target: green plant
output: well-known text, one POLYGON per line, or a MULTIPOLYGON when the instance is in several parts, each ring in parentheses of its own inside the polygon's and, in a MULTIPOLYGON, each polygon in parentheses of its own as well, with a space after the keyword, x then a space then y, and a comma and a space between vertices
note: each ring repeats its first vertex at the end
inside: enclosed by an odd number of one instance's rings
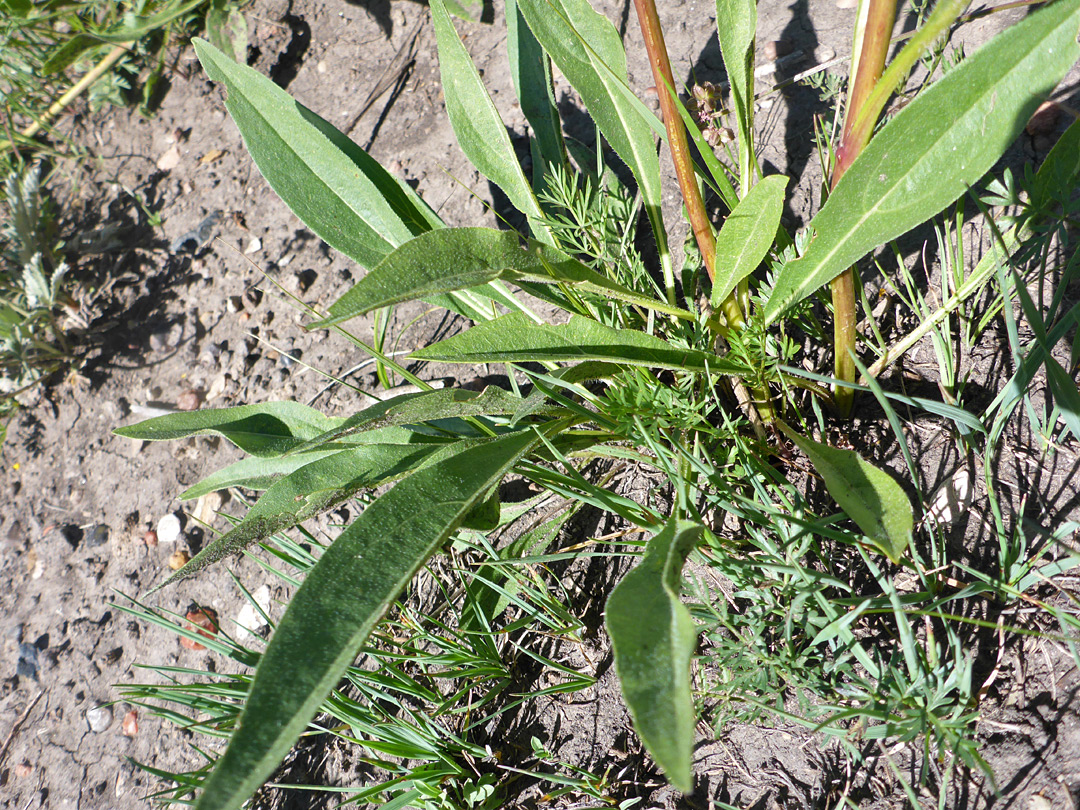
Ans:
MULTIPOLYGON (((934 527, 916 526, 911 502, 894 478, 848 450, 808 438, 832 398, 825 386, 854 391, 854 278, 834 289, 837 357, 852 363, 832 378, 785 365, 797 350, 788 330, 822 332, 807 299, 874 249, 928 221, 981 179, 1077 56, 1080 0, 1059 0, 999 36, 927 88, 872 137, 877 118, 901 78, 960 12, 944 1, 883 73, 892 6, 868 0, 856 33, 858 59, 831 194, 805 234, 788 235, 779 224, 787 178, 762 177, 752 137, 752 71, 756 9, 751 0, 720 0, 717 5, 721 49, 731 84, 736 140, 730 168, 714 155, 678 97, 652 2, 636 3, 664 113, 661 122, 629 91, 622 44, 612 25, 582 0, 518 0, 507 7, 514 82, 534 134, 535 176, 527 178, 443 2, 431 0, 448 112, 464 153, 528 220, 531 236, 479 228, 447 229, 426 204, 338 131, 265 79, 200 40, 195 47, 210 77, 225 86, 229 108, 257 165, 284 200, 323 239, 368 269, 367 275, 311 325, 340 331, 350 318, 413 299, 441 305, 476 322, 468 331, 412 353, 415 360, 509 364, 512 390, 439 390, 395 397, 347 418, 330 418, 291 401, 166 416, 116 431, 146 441, 221 434, 251 456, 185 492, 187 498, 230 485, 266 490, 243 522, 208 546, 166 585, 361 492, 393 482, 324 552, 293 598, 259 664, 229 747, 204 783, 199 808, 236 808, 268 777, 362 650, 379 620, 421 567, 460 532, 493 530, 514 514, 498 497, 501 480, 514 472, 553 492, 607 510, 652 535, 640 565, 614 589, 606 613, 618 672, 637 732, 673 784, 689 792, 695 708, 690 673, 697 631, 679 595, 682 563, 699 544, 719 568, 761 596, 744 596, 738 621, 709 603, 697 609, 729 633, 781 632, 787 647, 759 646, 760 675, 833 701, 805 722, 838 735, 923 740, 928 755, 979 768, 969 733, 978 691, 965 660, 963 626, 943 610, 955 598, 1016 597, 1018 571, 945 594, 934 527), (578 91, 603 136, 638 184, 634 199, 602 170, 571 164, 551 97, 551 62, 578 91), (661 212, 657 134, 670 144, 686 208, 711 289, 700 307, 690 280, 680 292, 661 212), (575 461, 595 458, 632 462, 657 469, 670 482, 673 510, 633 501, 584 476, 575 461), (790 439, 809 459, 848 518, 817 514, 799 491, 767 462, 790 439), (628 200, 639 199, 659 249, 655 280, 629 240, 637 209, 628 200), (545 324, 513 296, 508 282, 569 313, 565 324, 545 324), (705 213, 700 183, 714 190, 729 212, 718 233, 705 213), (898 568, 917 577, 916 593, 901 596, 892 580, 898 568), (746 537, 724 536, 721 515, 742 520, 746 537), (686 134, 697 143, 705 166, 692 165, 686 134), (911 625, 916 617, 930 628, 920 639, 911 625)), ((922 485, 891 401, 937 414, 973 438, 988 432, 981 418, 952 405, 890 393, 866 378, 895 432, 916 489, 922 485)), ((381 351, 349 338, 381 364, 424 390, 426 384, 381 351)), ((1028 352, 1032 374, 1068 328, 1061 325, 1028 352)), ((995 274, 978 269, 983 286, 995 274)))

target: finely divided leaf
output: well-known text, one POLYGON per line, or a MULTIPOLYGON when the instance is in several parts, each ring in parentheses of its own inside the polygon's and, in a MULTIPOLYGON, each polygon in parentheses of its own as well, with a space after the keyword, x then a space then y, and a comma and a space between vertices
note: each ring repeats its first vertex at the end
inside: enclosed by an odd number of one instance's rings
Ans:
POLYGON ((249 454, 261 457, 275 457, 296 449, 309 440, 321 435, 341 424, 342 419, 328 417, 314 409, 293 401, 286 401, 241 406, 225 409, 179 412, 149 419, 136 424, 115 429, 113 433, 123 437, 147 441, 173 440, 196 435, 220 435, 249 454))
POLYGON ((412 358, 467 363, 502 362, 546 362, 600 360, 632 365, 693 371, 709 370, 723 374, 740 374, 742 369, 729 361, 699 350, 677 347, 665 341, 638 331, 617 329, 574 314, 566 325, 536 324, 520 313, 512 313, 474 327, 463 333, 414 352, 412 358))
POLYGON ((1076 41, 1080 20, 1080 0, 1060 0, 1040 9, 998 36, 928 88, 884 126, 849 168, 811 224, 816 233, 804 257, 785 266, 765 311, 766 322, 774 322, 787 308, 809 295, 875 248, 900 236, 940 212, 980 179, 1019 135, 1034 110, 1080 56, 1076 41))
POLYGON ((824 481, 828 492, 873 544, 894 562, 898 562, 907 550, 914 525, 914 517, 911 502, 901 487, 888 473, 875 467, 853 451, 833 448, 799 434, 778 420, 777 425, 808 457, 824 481))
POLYGON ((524 431, 484 443, 428 467, 403 480, 367 508, 324 553, 292 599, 260 661, 236 729, 225 752, 206 782, 196 810, 236 810, 274 771, 358 653, 376 623, 420 567, 445 543, 464 517, 538 440, 533 431, 524 431))
POLYGON ((775 239, 783 208, 784 196, 789 178, 784 175, 771 175, 758 182, 739 203, 726 219, 716 240, 715 266, 716 272, 711 301, 714 308, 719 307, 742 280, 752 272, 766 256, 775 239))
POLYGON ((685 793, 692 791, 692 754, 695 720, 691 689, 690 664, 698 633, 688 611, 678 597, 683 563, 701 535, 702 526, 683 520, 672 520, 662 531, 651 539, 641 563, 623 578, 611 594, 606 605, 605 620, 612 644, 619 682, 637 732, 672 784, 685 793))

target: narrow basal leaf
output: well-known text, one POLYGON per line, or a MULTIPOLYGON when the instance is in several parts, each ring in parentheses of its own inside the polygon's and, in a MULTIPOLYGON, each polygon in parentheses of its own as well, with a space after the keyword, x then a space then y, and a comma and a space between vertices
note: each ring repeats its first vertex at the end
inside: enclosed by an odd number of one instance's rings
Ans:
POLYGON ((454 452, 449 446, 430 445, 370 445, 336 452, 329 456, 311 461, 272 484, 240 523, 205 547, 183 567, 150 592, 156 591, 189 577, 231 554, 239 552, 273 534, 286 530, 351 498, 359 491, 372 488, 413 471, 438 450, 454 452))
POLYGON ((914 525, 914 515, 910 500, 902 488, 888 473, 875 467, 853 451, 834 448, 805 437, 778 420, 777 427, 805 453, 821 476, 829 493, 872 543, 894 562, 899 562, 908 547, 914 525))
POLYGON ((534 167, 533 188, 541 189, 545 170, 550 166, 564 167, 567 159, 560 118, 553 91, 550 59, 544 51, 523 18, 515 0, 507 0, 505 7, 507 31, 507 47, 511 76, 521 108, 532 131, 533 139, 539 153, 539 162, 534 167))
POLYGON ((472 287, 498 279, 520 283, 573 285, 580 290, 671 314, 686 320, 695 320, 694 314, 635 292, 600 274, 552 246, 530 239, 523 248, 517 233, 483 228, 448 228, 420 235, 395 250, 329 308, 329 317, 312 326, 326 327, 382 307, 439 293, 472 287))
POLYGON ((1080 20, 1080 0, 1059 0, 1033 13, 992 40, 918 96, 885 125, 848 169, 810 225, 816 233, 804 257, 784 267, 765 311, 766 322, 775 321, 787 308, 809 295, 878 246, 900 236, 935 215, 977 183, 1020 133, 1035 109, 1080 56, 1076 41, 1080 20))
POLYGON ((686 794, 693 790, 692 765, 695 719, 691 688, 690 665, 697 638, 697 631, 688 611, 679 598, 682 566, 703 531, 700 525, 676 518, 650 540, 642 560, 613 590, 606 605, 605 621, 612 643, 617 674, 625 701, 633 717, 635 730, 671 783, 686 794))
POLYGON ((236 810, 271 775, 356 656, 376 623, 424 562, 444 544, 467 513, 537 441, 535 432, 524 431, 475 446, 406 478, 369 506, 327 549, 293 597, 259 663, 237 727, 226 751, 207 780, 196 810, 236 810))
POLYGON ((345 420, 328 417, 314 409, 293 401, 285 401, 241 406, 224 409, 172 413, 115 429, 114 434, 128 438, 147 441, 167 441, 198 435, 220 435, 249 454, 261 457, 274 457, 288 452, 340 425, 345 420))
POLYGON ((634 330, 622 330, 606 326, 590 319, 574 315, 567 324, 557 326, 535 323, 519 313, 511 313, 486 323, 477 325, 463 333, 414 352, 413 359, 466 363, 503 362, 544 362, 602 360, 630 365, 693 371, 711 371, 722 374, 740 374, 742 369, 729 361, 698 350, 674 346, 666 341, 634 330))
POLYGON ((789 178, 784 175, 772 175, 763 179, 752 188, 727 217, 716 239, 715 277, 711 300, 712 306, 718 308, 742 280, 760 264, 774 243, 783 208, 784 196, 789 178))
MULTIPOLYGON (((739 172, 741 183, 749 182, 753 147, 754 51, 757 17, 756 0, 715 0, 718 38, 729 82, 731 101, 739 134, 739 146, 740 160, 739 172)), ((747 194, 744 187, 742 193, 747 194)))
MULTIPOLYGON (((293 452, 306 452, 332 442, 349 441, 358 434, 404 425, 413 425, 445 419, 514 414, 524 401, 516 394, 494 386, 487 386, 481 392, 452 388, 402 395, 377 403, 340 422, 330 430, 318 436, 293 452)), ((516 313, 528 321, 527 316, 516 313)))
POLYGON ((249 457, 245 458, 211 474, 179 495, 180 500, 196 499, 207 493, 236 486, 254 490, 266 490, 282 477, 316 460, 358 445, 393 445, 444 444, 445 440, 413 429, 401 427, 391 427, 350 435, 336 442, 322 442, 317 450, 305 451, 298 449, 283 456, 272 458, 249 457))
POLYGON ((309 228, 334 248, 366 267, 374 266, 397 245, 430 228, 429 222, 402 185, 359 147, 323 119, 294 100, 276 84, 249 67, 237 64, 204 40, 193 39, 194 47, 209 77, 227 88, 226 106, 237 125, 252 158, 274 191, 309 228))
POLYGON ((518 7, 536 38, 583 100, 587 109, 611 147, 630 169, 637 181, 658 247, 666 278, 673 273, 661 213, 662 191, 653 124, 662 134, 663 126, 629 91, 625 52, 619 34, 608 19, 593 9, 586 0, 518 0, 518 7))
POLYGON ((460 40, 442 0, 430 0, 430 8, 438 46, 440 70, 447 113, 461 148, 472 164, 488 179, 500 187, 517 209, 532 219, 541 217, 542 213, 530 185, 523 172, 502 120, 492 102, 471 58, 460 40))

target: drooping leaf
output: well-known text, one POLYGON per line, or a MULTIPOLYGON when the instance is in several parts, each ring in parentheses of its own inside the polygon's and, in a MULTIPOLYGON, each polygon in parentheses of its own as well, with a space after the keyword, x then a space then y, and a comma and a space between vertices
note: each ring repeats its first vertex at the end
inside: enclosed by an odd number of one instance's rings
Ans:
POLYGON ((529 28, 517 6, 516 0, 507 0, 505 7, 508 57, 512 79, 522 111, 529 123, 539 159, 534 166, 533 188, 541 190, 545 170, 550 166, 564 167, 567 159, 560 118, 553 91, 550 60, 529 28))
POLYGON ((784 175, 772 175, 763 179, 752 188, 727 217, 716 240, 716 273, 711 300, 714 309, 719 307, 742 280, 752 272, 766 256, 775 239, 783 208, 784 196, 789 178, 784 175))
POLYGON ((155 588, 153 592, 190 577, 218 561, 274 534, 289 529, 309 518, 329 510, 352 497, 359 491, 372 488, 412 472, 441 449, 443 453, 452 452, 451 447, 434 445, 366 445, 338 452, 310 462, 272 484, 239 524, 205 547, 183 567, 155 588))
POLYGON ((404 479, 367 508, 324 553, 292 599, 260 661, 236 729, 225 752, 206 782, 196 810, 236 810, 273 772, 357 654, 380 617, 426 560, 444 544, 465 515, 538 440, 532 431, 523 431, 475 446, 404 479))
POLYGON ((701 535, 701 525, 675 518, 650 540, 643 559, 613 590, 606 605, 605 622, 611 639, 619 682, 638 734, 671 783, 686 794, 692 790, 692 755, 695 721, 690 675, 690 661, 696 644, 697 632, 688 610, 679 599, 679 586, 683 564, 701 535))
POLYGON ((626 56, 620 36, 610 21, 591 7, 587 0, 518 0, 518 7, 536 38, 562 73, 582 98, 587 109, 611 147, 630 169, 638 184, 657 244, 666 278, 673 273, 661 211, 662 193, 658 158, 655 143, 655 133, 663 133, 663 126, 629 89, 626 56))
POLYGON ((853 451, 834 448, 801 435, 779 420, 776 426, 805 453, 821 476, 829 493, 872 543, 894 562, 898 562, 907 550, 914 525, 914 516, 910 499, 896 481, 886 472, 875 467, 853 451))
POLYGON ((465 332, 414 352, 412 358, 464 363, 505 362, 544 362, 602 360, 630 365, 705 372, 706 366, 715 373, 739 374, 742 369, 730 361, 698 350, 674 346, 666 341, 635 330, 620 330, 574 314, 566 325, 537 324, 518 313, 511 313, 489 322, 477 325, 465 332))
POLYGON ((816 233, 804 257, 784 267, 765 312, 766 322, 774 322, 787 308, 809 295, 878 246, 900 236, 940 212, 977 182, 1018 136, 1036 108, 1080 56, 1076 40, 1080 19, 1080 0, 1063 0, 1047 5, 993 39, 928 88, 885 125, 851 165, 811 224, 816 233))
POLYGON ((146 441, 168 441, 199 435, 220 435, 249 454, 261 457, 275 457, 291 451, 341 424, 345 420, 325 416, 319 411, 294 401, 283 401, 233 407, 225 409, 201 410, 168 414, 114 430, 115 435, 146 441))
POLYGON ((241 63, 246 62, 248 42, 248 33, 246 21, 239 9, 227 3, 220 2, 214 4, 207 13, 205 19, 205 26, 208 39, 217 48, 231 57, 236 61, 241 63))
POLYGON ((694 320, 693 314, 635 292, 600 274, 552 246, 530 239, 523 249, 517 233, 483 228, 448 228, 420 235, 395 250, 329 308, 329 317, 315 324, 313 328, 330 326, 379 308, 444 292, 473 287, 498 279, 519 283, 572 285, 580 290, 694 320))
POLYGON ((44 63, 41 68, 42 76, 54 75, 65 70, 77 61, 88 50, 99 47, 103 44, 101 40, 87 34, 75 34, 54 51, 44 63))
POLYGON ((285 91, 253 69, 236 63, 204 40, 193 39, 194 47, 209 77, 227 88, 226 106, 240 130, 249 153, 272 188, 291 210, 324 241, 365 267, 373 267, 396 246, 431 227, 413 198, 392 175, 329 123, 291 98, 285 91))
MULTIPOLYGON (((340 442, 361 433, 403 425, 415 425, 444 419, 513 414, 521 407, 523 400, 514 393, 489 385, 481 392, 452 388, 402 395, 377 403, 342 421, 331 429, 298 448, 295 452, 306 452, 332 442, 340 442)), ((516 313, 527 321, 527 316, 516 313)))
POLYGON ((429 1, 438 46, 440 70, 447 113, 461 148, 473 165, 486 177, 501 188, 516 208, 530 218, 541 217, 541 212, 531 187, 523 172, 502 120, 492 102, 472 60, 460 40, 442 0, 429 1))

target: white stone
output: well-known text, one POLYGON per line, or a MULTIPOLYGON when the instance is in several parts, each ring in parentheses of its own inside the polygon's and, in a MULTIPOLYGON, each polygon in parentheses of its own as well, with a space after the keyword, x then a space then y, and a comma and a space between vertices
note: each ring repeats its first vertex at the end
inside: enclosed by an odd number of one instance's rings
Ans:
POLYGON ((101 733, 105 731, 110 727, 113 717, 111 708, 107 706, 97 706, 86 710, 86 719, 91 730, 96 733, 101 733))
POLYGON ((262 612, 247 600, 237 615, 236 622, 240 629, 239 634, 240 640, 245 640, 249 637, 253 639, 258 631, 267 626, 268 623, 262 614, 269 615, 271 602, 270 590, 268 585, 263 585, 251 595, 262 612))
POLYGON ((181 524, 179 518, 174 514, 171 513, 164 516, 159 520, 156 530, 159 543, 175 543, 179 538, 181 534, 181 524))

